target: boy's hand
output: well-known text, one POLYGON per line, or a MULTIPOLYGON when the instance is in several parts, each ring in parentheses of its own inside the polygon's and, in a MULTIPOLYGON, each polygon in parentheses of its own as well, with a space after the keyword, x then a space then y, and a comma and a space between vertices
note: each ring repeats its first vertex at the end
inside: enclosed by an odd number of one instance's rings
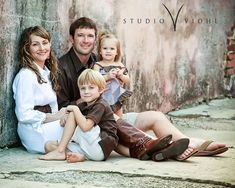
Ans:
POLYGON ((66 108, 67 113, 72 112, 74 109, 75 105, 68 105, 66 108))

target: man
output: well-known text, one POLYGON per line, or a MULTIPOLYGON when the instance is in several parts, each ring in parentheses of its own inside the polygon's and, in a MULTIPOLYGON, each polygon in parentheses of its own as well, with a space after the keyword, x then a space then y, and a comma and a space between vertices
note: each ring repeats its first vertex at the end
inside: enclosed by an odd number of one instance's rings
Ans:
MULTIPOLYGON (((95 24, 90 18, 82 17, 72 23, 69 30, 70 34, 70 39, 72 46, 70 50, 63 56, 59 60, 59 66, 61 75, 59 77, 59 82, 61 89, 58 95, 58 100, 59 108, 65 107, 70 104, 78 104, 80 99, 79 91, 77 85, 77 79, 81 72, 88 68, 92 68, 93 64, 97 61, 96 55, 91 51, 94 49, 96 40, 97 33, 97 29, 95 24)), ((154 160, 164 160, 170 158, 174 158, 179 155, 183 153, 188 147, 189 139, 184 136, 179 138, 169 146, 169 143, 171 139, 171 134, 165 133, 160 136, 159 135, 159 139, 153 139, 139 130, 129 124, 118 117, 116 117, 118 128, 119 143, 129 148, 129 150, 126 154, 122 149, 120 154, 129 155, 134 158, 142 159, 143 160, 152 158, 154 160)), ((145 119, 145 127, 143 124, 142 130, 148 130, 151 126, 151 122, 145 119)), ((133 115, 136 117, 132 118, 137 120, 142 118, 142 116, 137 117, 137 113, 133 115)), ((192 155, 188 156, 183 156, 183 160, 184 160, 192 155)))

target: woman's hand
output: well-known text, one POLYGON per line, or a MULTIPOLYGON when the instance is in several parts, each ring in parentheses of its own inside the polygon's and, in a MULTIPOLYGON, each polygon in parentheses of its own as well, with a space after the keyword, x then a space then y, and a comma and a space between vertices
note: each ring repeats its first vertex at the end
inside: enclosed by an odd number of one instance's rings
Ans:
POLYGON ((66 113, 66 107, 65 109, 64 107, 60 109, 56 114, 56 115, 58 118, 59 119, 63 118, 63 117, 66 113))
POLYGON ((46 120, 45 118, 44 123, 53 122, 51 121, 61 120, 59 119, 63 118, 63 116, 67 113, 66 108, 61 108, 59 111, 54 114, 50 113, 46 113, 46 120))
POLYGON ((60 120, 60 124, 63 128, 65 126, 67 118, 68 118, 68 114, 70 113, 66 113, 60 120))

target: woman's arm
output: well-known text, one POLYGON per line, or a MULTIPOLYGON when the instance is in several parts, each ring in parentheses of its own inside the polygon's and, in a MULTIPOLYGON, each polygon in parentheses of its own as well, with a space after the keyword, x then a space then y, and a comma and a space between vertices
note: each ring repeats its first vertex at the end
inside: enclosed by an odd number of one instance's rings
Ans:
POLYGON ((13 85, 13 89, 14 95, 13 95, 15 102, 15 111, 18 121, 25 124, 41 124, 46 118, 46 114, 37 110, 34 110, 35 105, 34 100, 35 95, 34 91, 37 86, 37 79, 35 73, 27 69, 22 69, 17 75, 14 80, 13 85))
POLYGON ((61 108, 60 111, 59 111, 54 114, 50 113, 46 113, 46 117, 44 121, 42 122, 45 123, 46 123, 62 119, 65 115, 66 113, 66 108, 61 108))

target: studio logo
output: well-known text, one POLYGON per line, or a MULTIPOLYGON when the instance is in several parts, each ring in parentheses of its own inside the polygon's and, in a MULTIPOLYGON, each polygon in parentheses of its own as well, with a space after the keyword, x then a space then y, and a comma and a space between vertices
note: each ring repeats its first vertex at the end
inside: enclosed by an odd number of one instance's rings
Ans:
POLYGON ((142 18, 144 17, 138 17, 122 18, 122 23, 126 25, 132 25, 136 24, 140 25, 143 24, 147 25, 154 24, 158 24, 162 27, 165 23, 170 21, 171 22, 173 27, 173 31, 176 32, 178 24, 217 24, 217 22, 216 18, 204 17, 206 16, 200 17, 200 13, 194 14, 193 18, 191 11, 189 15, 185 14, 183 16, 179 16, 181 15, 184 4, 182 4, 176 12, 176 14, 171 10, 164 4, 162 4, 162 5, 167 12, 168 13, 164 16, 156 17, 148 17, 142 18))
POLYGON ((171 18, 173 25, 174 31, 176 31, 176 26, 179 14, 184 5, 182 5, 178 11, 175 20, 173 17, 170 11, 166 6, 166 5, 163 4, 163 5, 169 14, 171 18))

